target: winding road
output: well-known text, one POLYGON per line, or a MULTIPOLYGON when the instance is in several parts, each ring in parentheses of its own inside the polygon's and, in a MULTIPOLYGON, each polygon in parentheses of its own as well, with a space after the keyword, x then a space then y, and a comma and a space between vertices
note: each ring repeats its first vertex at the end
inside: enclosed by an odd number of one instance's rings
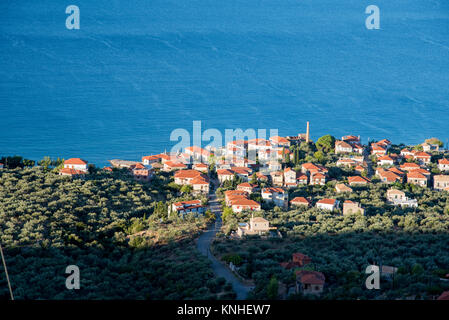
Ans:
POLYGON ((211 266, 217 277, 222 277, 232 284, 233 289, 237 296, 236 300, 244 300, 247 296, 248 292, 253 288, 243 283, 224 265, 211 253, 210 248, 212 242, 217 232, 222 227, 221 212, 221 204, 215 192, 214 194, 210 195, 209 206, 211 210, 216 216, 216 220, 215 224, 211 225, 208 230, 203 233, 198 239, 197 244, 197 249, 211 261, 211 266))

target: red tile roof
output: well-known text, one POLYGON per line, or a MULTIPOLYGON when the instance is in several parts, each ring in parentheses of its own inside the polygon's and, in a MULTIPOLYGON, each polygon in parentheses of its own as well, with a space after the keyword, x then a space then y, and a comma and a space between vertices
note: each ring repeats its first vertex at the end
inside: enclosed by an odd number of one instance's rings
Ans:
POLYGON ((245 182, 240 184, 236 187, 239 188, 237 187, 250 188, 255 188, 258 186, 255 184, 251 184, 247 182, 245 182))
POLYGON ((283 189, 274 187, 267 187, 269 188, 264 188, 262 189, 262 193, 284 193, 285 191, 283 189))
POLYGON ((349 177, 348 178, 348 182, 349 184, 354 183, 369 183, 370 181, 369 179, 359 176, 351 176, 349 177))
POLYGON ((209 184, 208 180, 204 177, 200 176, 201 177, 196 177, 192 179, 191 184, 194 185, 207 185, 209 184))
POLYGON ((202 173, 198 171, 190 169, 186 169, 188 170, 182 170, 176 171, 174 177, 177 178, 194 178, 202 176, 202 173))
POLYGON ((406 171, 409 170, 418 169, 421 167, 417 164, 412 162, 410 163, 405 163, 400 166, 400 168, 406 171))
POLYGON ((234 205, 243 206, 258 207, 261 205, 257 202, 246 198, 241 197, 243 198, 237 198, 231 201, 231 205, 234 206, 234 205))
POLYGON ((270 137, 270 141, 271 140, 276 143, 287 143, 290 141, 286 139, 286 138, 278 136, 272 136, 274 137, 270 137))
POLYGON ((71 165, 87 165, 87 161, 84 160, 79 158, 71 158, 69 159, 64 161, 64 164, 71 165))
POLYGON ((431 156, 431 155, 425 152, 419 151, 421 152, 417 152, 413 155, 416 157, 423 158, 430 158, 431 156))
POLYGON ((335 199, 334 199, 325 198, 320 200, 316 203, 322 204, 326 204, 333 205, 335 204, 337 200, 335 199))
POLYGON ((235 174, 231 171, 227 169, 218 169, 217 171, 217 175, 233 175, 235 174))
POLYGON ((58 172, 65 174, 74 176, 72 175, 83 175, 86 173, 83 171, 77 170, 69 168, 63 168, 58 172))
POLYGON ((297 197, 293 198, 290 202, 291 203, 295 203, 310 204, 310 201, 307 199, 303 197, 297 197))
POLYGON ((418 172, 417 173, 415 169, 414 171, 409 172, 407 175, 407 179, 416 179, 427 180, 427 178, 422 174, 418 172))
POLYGON ((325 281, 325 277, 321 272, 304 270, 300 270, 296 272, 297 279, 303 284, 322 285, 324 285, 325 281))

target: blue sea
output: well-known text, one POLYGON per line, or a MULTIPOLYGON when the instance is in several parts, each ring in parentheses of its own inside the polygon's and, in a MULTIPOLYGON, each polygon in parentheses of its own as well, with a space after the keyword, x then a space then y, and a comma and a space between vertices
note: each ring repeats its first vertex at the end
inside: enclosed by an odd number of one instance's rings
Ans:
POLYGON ((435 136, 446 142, 449 138, 449 0, 239 0, 94 0, 55 1, 51 0, 1 0, 0 8, 0 155, 18 155, 37 160, 47 155, 54 157, 80 157, 102 166, 111 158, 135 160, 144 155, 162 152, 176 143, 170 141, 170 133, 178 127, 192 131, 192 121, 201 120, 203 128, 278 129, 281 135, 295 135, 305 131, 305 121, 310 121, 312 139, 329 133, 338 137, 347 134, 361 135, 362 140, 388 138, 396 143, 420 143, 426 138, 435 136), (67 30, 65 7, 72 3, 80 8, 80 30, 67 30), (365 8, 372 3, 380 8, 380 30, 367 30, 365 8))

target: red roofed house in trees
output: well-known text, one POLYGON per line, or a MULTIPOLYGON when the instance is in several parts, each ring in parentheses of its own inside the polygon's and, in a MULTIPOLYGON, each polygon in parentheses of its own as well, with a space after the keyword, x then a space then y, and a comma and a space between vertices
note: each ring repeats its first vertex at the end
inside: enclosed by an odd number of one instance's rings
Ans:
POLYGON ((169 207, 171 213, 172 212, 177 212, 177 213, 182 215, 183 216, 188 213, 194 213, 203 214, 206 210, 206 206, 202 204, 201 200, 193 200, 189 201, 184 201, 173 203, 171 207, 169 207))
POLYGON ((294 197, 290 202, 291 205, 296 206, 310 206, 310 201, 307 199, 303 197, 294 197))
POLYGON ((88 172, 88 162, 79 158, 72 158, 65 161, 64 162, 64 168, 60 169, 59 174, 59 175, 72 176, 70 177, 78 176, 82 176, 88 172))
POLYGON ((420 173, 414 171, 410 171, 412 172, 407 173, 407 183, 409 183, 422 186, 425 187, 427 186, 428 178, 424 175, 420 173))
POLYGON ((337 140, 335 143, 335 152, 336 154, 343 153, 351 153, 353 152, 353 148, 352 145, 347 142, 337 140))
POLYGON ((87 172, 88 170, 88 162, 79 158, 70 158, 72 159, 65 160, 64 163, 64 168, 72 169, 87 172))
POLYGON ((296 289, 298 293, 300 292, 303 294, 315 294, 317 295, 322 293, 324 287, 325 281, 325 276, 321 272, 304 270, 298 270, 296 273, 296 289))
POLYGON ((371 182, 370 181, 370 180, 364 177, 360 176, 351 176, 349 177, 348 178, 348 184, 351 186, 362 185, 366 185, 371 182))
POLYGON ((416 160, 421 164, 427 164, 431 162, 431 155, 425 152, 416 152, 413 157, 414 157, 415 161, 416 160))
POLYGON ((440 171, 449 171, 449 159, 443 158, 445 159, 440 159, 438 162, 438 167, 440 171))
POLYGON ((200 172, 195 170, 187 169, 189 170, 180 170, 175 173, 174 178, 176 184, 183 185, 192 185, 194 191, 202 192, 207 193, 209 192, 209 181, 207 176, 200 172))
POLYGON ((326 210, 332 211, 336 209, 338 207, 339 203, 339 201, 335 199, 330 199, 327 198, 319 200, 316 204, 316 207, 321 209, 326 210))

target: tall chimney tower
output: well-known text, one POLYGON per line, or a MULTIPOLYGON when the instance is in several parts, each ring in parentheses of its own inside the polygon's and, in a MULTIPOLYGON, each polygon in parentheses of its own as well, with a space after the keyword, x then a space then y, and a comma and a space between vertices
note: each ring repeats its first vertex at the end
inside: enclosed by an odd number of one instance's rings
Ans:
POLYGON ((309 129, 309 123, 307 120, 307 124, 306 137, 306 143, 309 143, 310 136, 308 135, 310 134, 309 129))

